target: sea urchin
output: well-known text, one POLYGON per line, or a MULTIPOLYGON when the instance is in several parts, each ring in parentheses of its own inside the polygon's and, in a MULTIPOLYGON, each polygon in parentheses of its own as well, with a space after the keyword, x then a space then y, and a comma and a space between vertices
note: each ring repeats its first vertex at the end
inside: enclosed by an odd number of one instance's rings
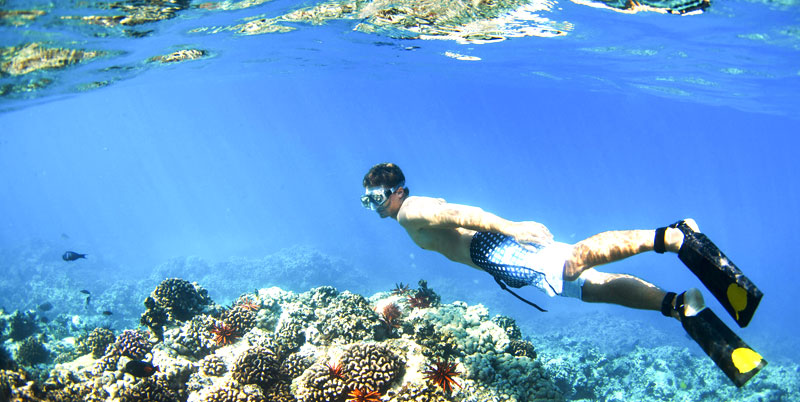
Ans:
POLYGON ((355 389, 348 394, 349 398, 345 401, 350 402, 380 402, 380 393, 376 391, 362 391, 358 389, 355 389))
POLYGON ((233 340, 237 337, 234 330, 229 326, 224 323, 219 324, 215 323, 209 331, 215 335, 214 340, 217 345, 223 346, 231 344, 233 340))
POLYGON ((461 372, 456 371, 457 363, 451 363, 448 361, 436 361, 435 364, 429 366, 427 371, 424 372, 426 378, 431 380, 440 386, 444 391, 448 393, 452 391, 452 384, 454 384, 460 388, 462 387, 455 381, 453 377, 458 376, 461 372))

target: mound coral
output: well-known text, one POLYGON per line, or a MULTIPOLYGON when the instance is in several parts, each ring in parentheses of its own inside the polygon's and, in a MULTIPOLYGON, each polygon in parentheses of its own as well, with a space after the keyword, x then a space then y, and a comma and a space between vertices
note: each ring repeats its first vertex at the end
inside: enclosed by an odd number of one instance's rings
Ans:
POLYGON ((238 389, 227 387, 220 387, 208 392, 202 400, 202 402, 265 402, 265 398, 258 394, 250 394, 238 389))
POLYGON ((220 317, 224 324, 231 329, 236 337, 240 337, 254 327, 256 316, 256 312, 243 305, 237 305, 232 308, 224 311, 220 317))
POLYGON ((353 390, 357 389, 383 392, 390 383, 402 374, 404 364, 400 358, 386 346, 375 344, 355 344, 346 350, 340 359, 343 367, 343 372, 349 389, 353 390))
POLYGON ((374 339, 377 332, 381 325, 376 314, 371 307, 368 301, 362 296, 347 292, 343 292, 331 300, 327 307, 316 309, 316 326, 321 336, 309 340, 313 343, 324 344, 335 342, 340 343, 349 343, 364 340, 374 339))
POLYGON ((172 392, 167 384, 164 380, 151 378, 142 378, 129 388, 124 388, 120 393, 120 402, 179 402, 178 397, 172 392))
POLYGON ((21 364, 30 366, 41 363, 47 362, 50 358, 50 352, 38 338, 34 337, 27 337, 19 345, 19 347, 16 353, 16 361, 21 364))
POLYGON ((9 336, 13 341, 20 341, 36 333, 39 329, 37 324, 35 315, 31 312, 27 312, 23 313, 18 310, 11 314, 8 320, 9 336))
POLYGON ((0 370, 8 370, 14 368, 15 365, 10 353, 8 351, 4 346, 0 345, 0 370))
POLYGON ((135 330, 124 330, 117 338, 115 344, 115 350, 120 354, 135 360, 143 359, 151 350, 152 346, 147 339, 143 332, 135 330))
POLYGON ((232 378, 240 384, 251 384, 260 386, 263 390, 269 388, 273 383, 279 379, 280 359, 278 353, 271 348, 261 347, 255 347, 248 350, 237 359, 232 370, 232 378))
POLYGON ((195 315, 203 311, 205 307, 211 304, 211 299, 207 296, 207 291, 200 286, 178 278, 169 278, 160 283, 150 296, 155 303, 166 311, 169 317, 178 321, 184 321, 190 319, 195 315))
POLYGON ((219 357, 215 355, 211 355, 206 357, 199 362, 200 371, 205 375, 210 376, 221 376, 228 370, 223 360, 219 357))
POLYGON ((370 399, 360 399, 365 401, 374 400, 380 392, 385 392, 391 382, 401 377, 403 372, 404 364, 400 358, 386 346, 375 344, 368 344, 358 343, 346 349, 342 355, 339 363, 317 363, 306 371, 301 378, 301 384, 298 397, 305 402, 315 402, 340 401, 350 394, 351 398, 365 398, 369 395, 370 399))
POLYGON ((528 341, 515 339, 510 342, 508 348, 505 350, 509 353, 514 356, 521 357, 527 357, 533 359, 537 359, 537 354, 534 347, 532 343, 528 341))
POLYGON ((199 314, 183 324, 179 329, 172 329, 167 332, 165 344, 167 344, 174 349, 181 355, 201 358, 213 352, 215 346, 225 342, 221 338, 218 343, 214 339, 216 335, 214 327, 217 322, 211 317, 205 314, 199 314))
POLYGON ((115 337, 112 330, 104 328, 95 328, 84 338, 78 340, 78 350, 82 353, 87 353, 91 352, 93 358, 97 359, 103 356, 108 346, 109 345, 115 342, 115 337))

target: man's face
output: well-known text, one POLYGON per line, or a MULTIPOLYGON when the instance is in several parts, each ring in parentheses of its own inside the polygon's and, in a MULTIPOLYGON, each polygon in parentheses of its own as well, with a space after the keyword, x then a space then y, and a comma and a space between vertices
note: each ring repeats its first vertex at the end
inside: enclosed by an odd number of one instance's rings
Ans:
POLYGON ((362 202, 364 206, 377 212, 381 218, 392 217, 396 215, 400 205, 400 198, 398 194, 401 191, 396 191, 392 192, 391 189, 383 187, 369 187, 365 189, 365 196, 362 197, 362 202))

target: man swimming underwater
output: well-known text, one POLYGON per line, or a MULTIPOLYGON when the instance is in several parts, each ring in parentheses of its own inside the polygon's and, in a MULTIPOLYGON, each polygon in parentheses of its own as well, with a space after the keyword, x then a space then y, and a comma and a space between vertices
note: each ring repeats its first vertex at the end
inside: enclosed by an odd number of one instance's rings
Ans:
POLYGON ((680 321, 686 330, 736 385, 740 387, 767 363, 740 339, 705 305, 700 290, 692 288, 680 294, 665 291, 635 276, 596 271, 594 267, 623 259, 647 251, 678 253, 682 261, 698 276, 742 327, 748 324, 763 294, 700 231, 695 222, 690 218, 656 230, 631 230, 603 232, 574 244, 555 242, 549 230, 541 223, 510 221, 476 207, 449 203, 439 198, 410 196, 403 173, 396 164, 382 163, 372 167, 362 180, 366 192, 361 198, 363 207, 375 211, 383 218, 389 217, 398 221, 417 245, 424 249, 437 251, 449 259, 490 273, 502 288, 531 285, 551 296, 573 297, 586 302, 616 304, 632 308, 659 311, 680 321))

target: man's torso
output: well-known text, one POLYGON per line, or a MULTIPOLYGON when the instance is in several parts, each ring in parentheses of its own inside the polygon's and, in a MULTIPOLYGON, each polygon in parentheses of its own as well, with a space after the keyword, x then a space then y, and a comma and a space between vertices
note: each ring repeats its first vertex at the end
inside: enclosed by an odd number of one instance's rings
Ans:
POLYGON ((459 262, 480 270, 472 261, 470 255, 470 244, 475 231, 462 228, 441 228, 431 227, 423 221, 410 221, 404 217, 411 215, 416 215, 417 210, 440 205, 446 200, 427 197, 410 196, 404 202, 398 215, 398 221, 406 230, 414 242, 421 248, 438 252, 442 254, 452 261, 459 262))

